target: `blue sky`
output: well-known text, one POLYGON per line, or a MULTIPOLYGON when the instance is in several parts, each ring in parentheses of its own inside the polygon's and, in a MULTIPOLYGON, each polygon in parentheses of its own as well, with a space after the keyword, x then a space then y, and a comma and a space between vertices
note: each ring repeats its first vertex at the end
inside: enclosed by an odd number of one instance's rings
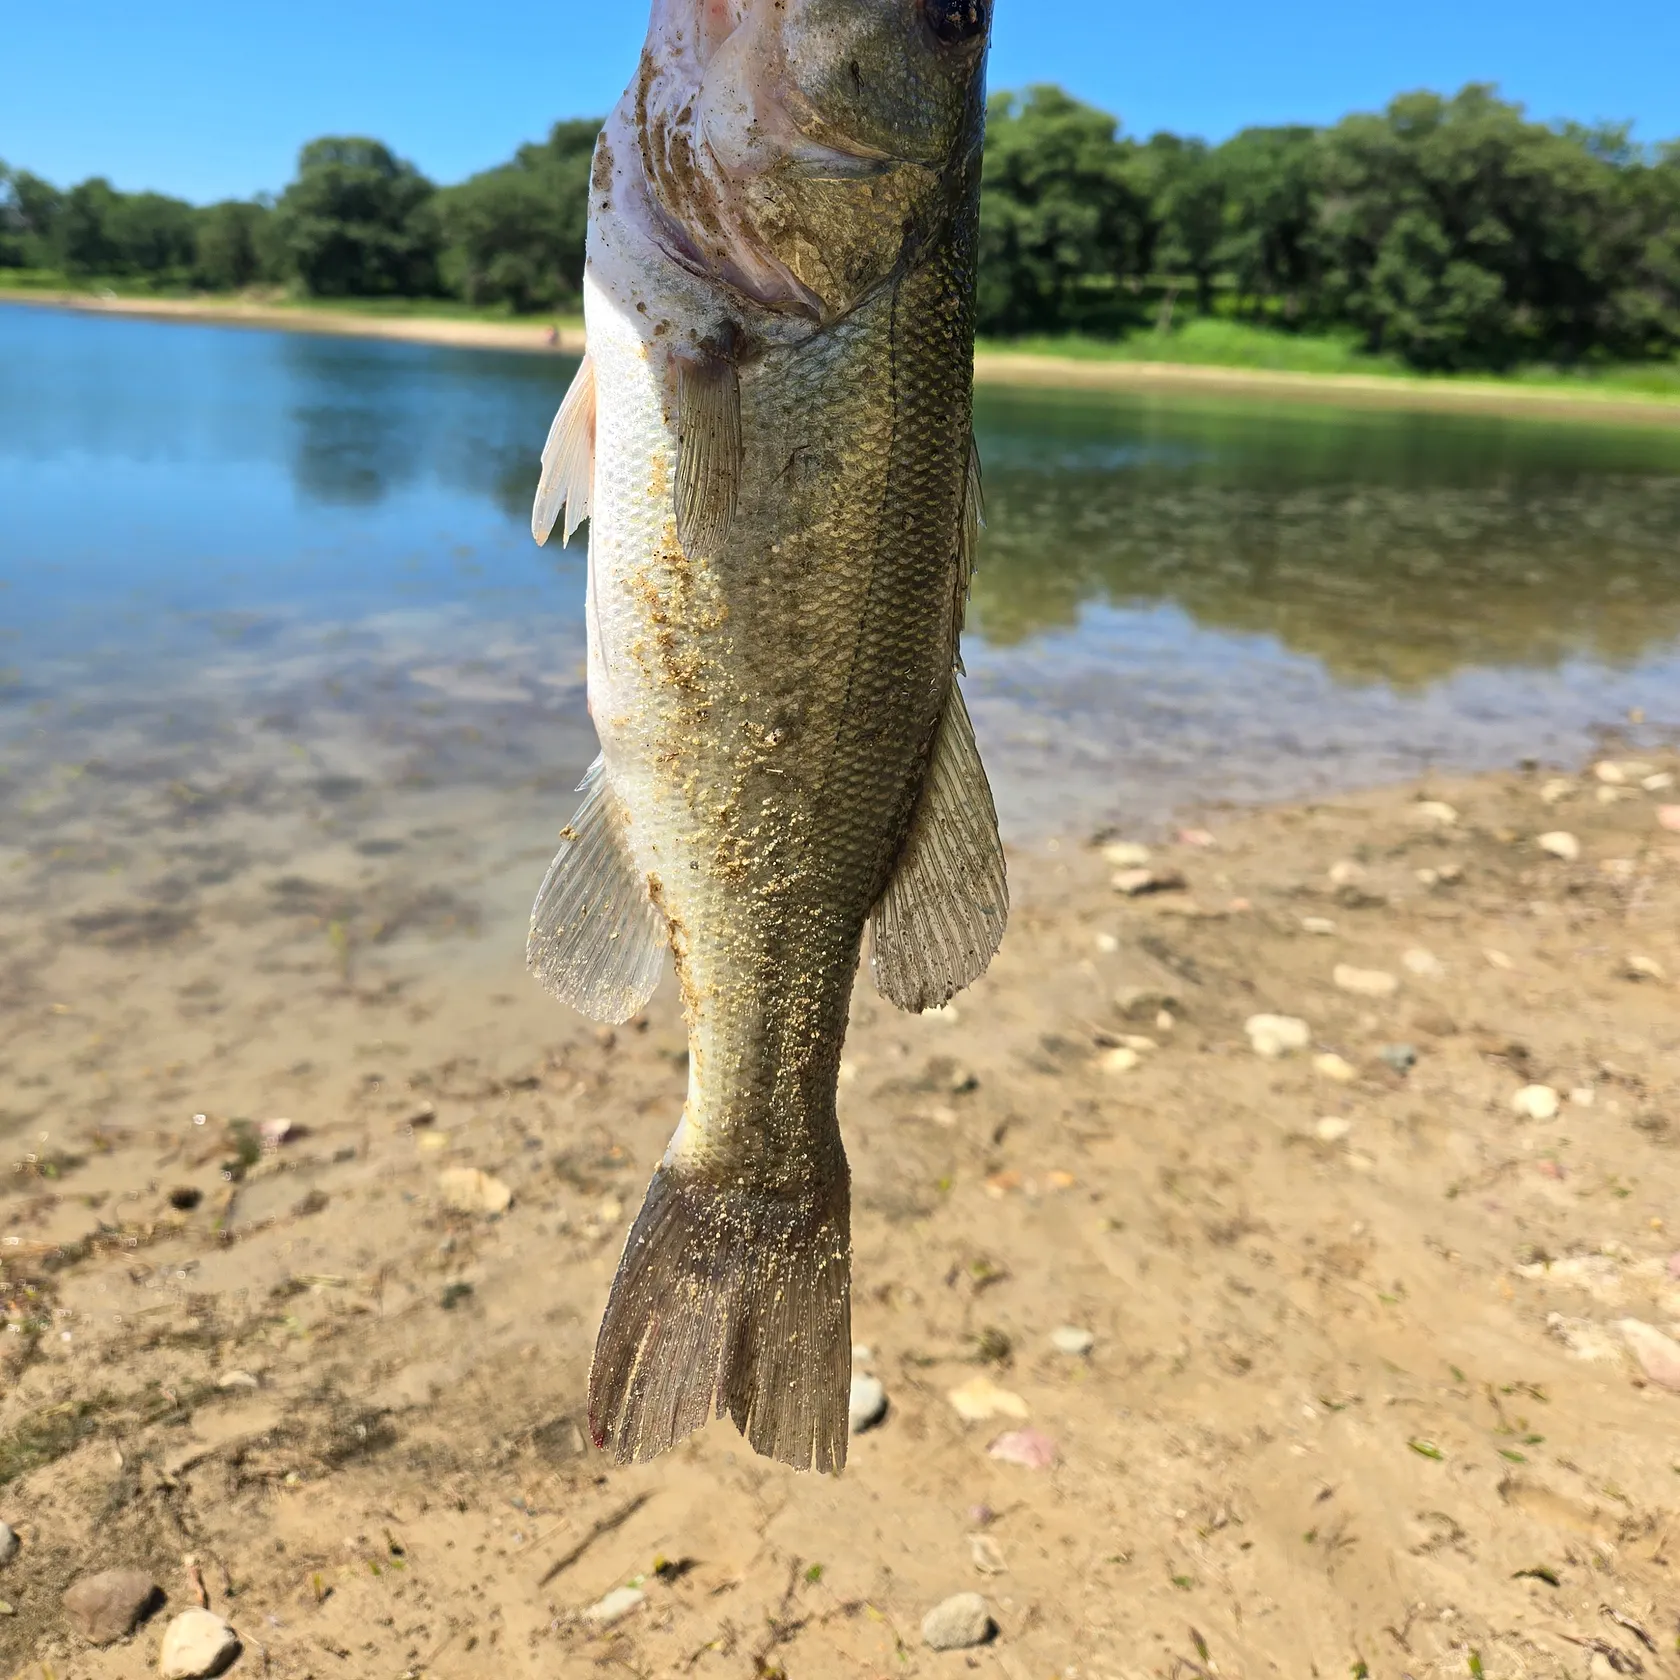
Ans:
MULTIPOLYGON (((405 0, 291 0, 286 6, 211 5, 208 0, 77 0, 77 4, 0 3, 0 158, 63 183, 101 172, 126 189, 152 187, 202 201, 284 185, 301 141, 326 132, 375 134, 444 183, 498 162, 558 117, 601 113, 630 74, 646 17, 642 0, 405 0)), ((1051 80, 1119 115, 1135 134, 1162 127, 1219 138, 1249 123, 1323 122, 1421 85, 1450 90, 1468 80, 1492 80, 1542 118, 1633 120, 1642 139, 1680 138, 1680 0, 1627 0, 1610 13, 1559 0, 1416 0, 1406 7, 1347 0, 1202 0, 1201 5, 1090 5, 1057 0, 997 0, 992 86, 1051 80)))

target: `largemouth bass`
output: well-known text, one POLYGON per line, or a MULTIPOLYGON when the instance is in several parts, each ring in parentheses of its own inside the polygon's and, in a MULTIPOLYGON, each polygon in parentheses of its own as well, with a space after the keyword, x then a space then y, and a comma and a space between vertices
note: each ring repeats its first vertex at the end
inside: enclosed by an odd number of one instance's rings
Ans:
POLYGON ((726 1412, 757 1451, 802 1469, 839 1470, 847 1454, 850 1351, 850 1180, 835 1109, 839 1061, 866 923, 879 990, 906 1010, 938 1006, 984 971, 1002 936, 1008 899, 995 811, 955 674, 980 502, 971 426, 973 296, 989 0, 656 0, 639 68, 595 151, 585 293, 588 354, 550 432, 532 523, 538 541, 589 518, 588 694, 602 749, 534 909, 528 960, 552 991, 594 1019, 620 1022, 643 1008, 672 952, 691 1044, 686 1108, 628 1238, 597 1341, 588 1392, 592 1435, 624 1461, 647 1459, 726 1412))

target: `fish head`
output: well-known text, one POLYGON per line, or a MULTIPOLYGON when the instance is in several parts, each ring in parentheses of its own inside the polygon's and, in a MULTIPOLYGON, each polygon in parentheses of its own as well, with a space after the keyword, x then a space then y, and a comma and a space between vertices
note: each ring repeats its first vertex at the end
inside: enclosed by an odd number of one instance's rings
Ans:
POLYGON ((974 212, 985 110, 984 69, 992 0, 656 0, 636 93, 635 117, 647 195, 669 254, 760 307, 820 321, 837 317, 974 212))

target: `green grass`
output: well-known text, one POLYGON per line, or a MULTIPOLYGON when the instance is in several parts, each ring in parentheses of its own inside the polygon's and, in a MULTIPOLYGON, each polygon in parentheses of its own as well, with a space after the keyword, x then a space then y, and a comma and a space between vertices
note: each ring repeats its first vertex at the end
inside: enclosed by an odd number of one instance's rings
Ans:
POLYGON ((1399 357, 1362 351, 1354 334, 1299 334, 1218 317, 1201 317, 1165 332, 1146 330, 1115 339, 1068 335, 981 340, 981 351, 1033 354, 1080 361, 1158 363, 1317 375, 1360 375, 1433 382, 1515 384, 1570 393, 1680 398, 1680 362, 1611 364, 1573 370, 1538 363, 1503 375, 1484 372, 1427 375, 1408 367, 1399 357))

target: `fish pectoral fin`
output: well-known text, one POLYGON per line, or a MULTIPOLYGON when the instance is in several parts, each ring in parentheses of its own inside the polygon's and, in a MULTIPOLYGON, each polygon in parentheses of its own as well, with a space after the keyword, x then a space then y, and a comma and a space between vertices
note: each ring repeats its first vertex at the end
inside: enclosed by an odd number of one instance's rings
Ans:
POLYGON ((581 785, 586 797, 563 835, 563 843, 548 872, 533 907, 527 950, 528 968, 550 992, 588 1017, 608 1024, 628 1021, 648 1003, 661 977, 667 935, 665 924, 626 846, 622 810, 607 778, 603 760, 598 756, 581 785))
POLYGON ((921 794, 893 876, 872 913, 872 967, 878 990, 900 1008, 917 1012, 942 1005, 984 972, 1002 939, 1008 913, 1006 868, 993 800, 962 693, 953 679, 921 794))
POLYGON ((596 423, 596 385, 592 360, 586 353, 552 423, 542 454, 542 472, 533 505, 531 531, 538 546, 546 543, 564 505, 563 543, 568 543, 577 527, 590 515, 594 462, 596 423))
POLYGON ((696 559, 712 558, 722 547, 735 515, 742 467, 742 435, 739 373, 730 356, 704 352, 677 357, 677 459, 673 495, 678 537, 685 554, 696 559))

